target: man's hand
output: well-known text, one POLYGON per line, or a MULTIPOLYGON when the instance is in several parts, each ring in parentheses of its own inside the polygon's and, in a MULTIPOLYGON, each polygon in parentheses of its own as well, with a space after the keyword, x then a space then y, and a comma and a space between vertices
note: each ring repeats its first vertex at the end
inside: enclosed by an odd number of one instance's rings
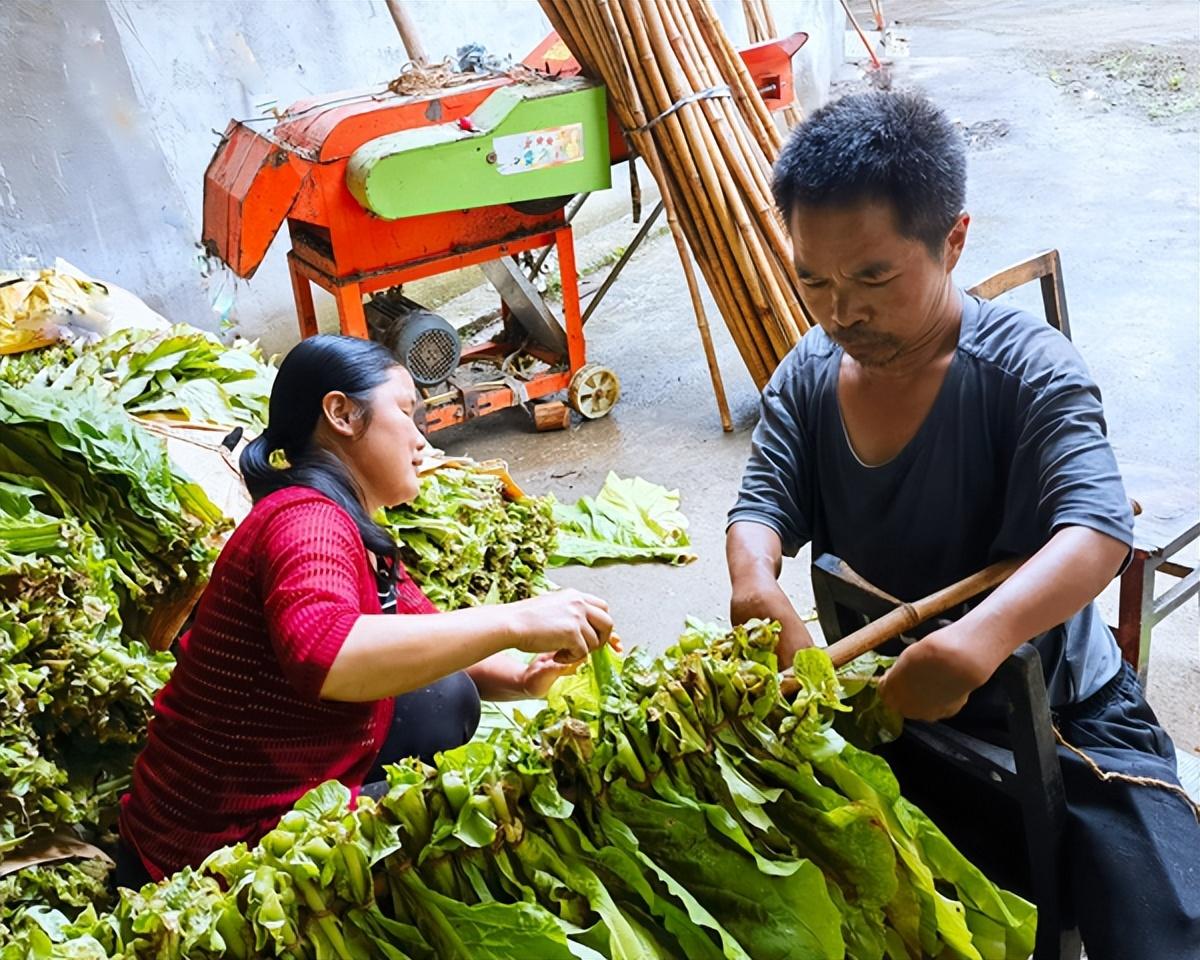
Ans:
POLYGON ((880 681, 878 692, 884 704, 906 718, 932 722, 953 716, 961 710, 970 694, 987 680, 992 671, 974 654, 979 644, 963 643, 961 623, 954 623, 908 646, 880 681))
POLYGON ((731 622, 735 625, 744 623, 751 619, 778 620, 781 625, 780 640, 776 651, 780 668, 790 667, 798 650, 814 645, 806 626, 777 582, 773 581, 768 584, 761 584, 761 590, 753 591, 747 590, 732 597, 730 611, 731 622))
POLYGON ((1129 548, 1124 543, 1089 528, 1070 526, 1058 530, 1048 543, 965 617, 910 646, 883 678, 878 691, 886 704, 910 719, 937 720, 957 714, 972 691, 983 684, 1018 646, 1068 619, 1099 594, 1119 569, 1129 548))
POLYGON ((779 585, 777 580, 782 564, 782 545, 778 534, 766 525, 750 522, 739 522, 732 525, 727 534, 726 551, 732 589, 730 610, 731 622, 736 625, 752 619, 778 620, 783 626, 776 656, 781 667, 790 666, 797 650, 814 644, 804 623, 779 585))

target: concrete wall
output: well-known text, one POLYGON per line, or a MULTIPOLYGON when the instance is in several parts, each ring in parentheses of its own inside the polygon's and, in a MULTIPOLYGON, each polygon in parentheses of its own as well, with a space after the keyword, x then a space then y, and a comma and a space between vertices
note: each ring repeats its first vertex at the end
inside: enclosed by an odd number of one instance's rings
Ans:
MULTIPOLYGON (((406 57, 383 0, 328 0, 232 2, 217 0, 56 0, 5 0, 0 10, 0 152, 0 265, 44 264, 61 255, 87 271, 133 290, 170 318, 215 330, 226 316, 247 336, 262 336, 270 349, 285 346, 294 335, 294 316, 284 258, 287 240, 277 240, 251 283, 240 282, 218 265, 206 264, 199 251, 203 171, 229 118, 259 116, 272 105, 285 107, 296 99, 374 84, 396 75, 406 57)), ((422 41, 430 58, 441 59, 469 40, 482 41, 492 53, 520 58, 543 38, 550 27, 535 0, 408 0, 422 41)), ((814 35, 796 61, 806 103, 810 106, 824 95, 832 67, 842 58, 842 13, 834 0, 775 0, 774 9, 781 29, 804 29, 814 35)), ((745 29, 739 0, 718 0, 716 7, 737 43, 745 42, 745 29)))

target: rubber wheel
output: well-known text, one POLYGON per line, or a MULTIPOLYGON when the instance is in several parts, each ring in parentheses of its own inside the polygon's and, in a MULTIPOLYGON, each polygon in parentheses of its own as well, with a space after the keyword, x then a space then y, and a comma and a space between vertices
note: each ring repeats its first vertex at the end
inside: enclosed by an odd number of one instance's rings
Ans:
POLYGON ((569 405, 583 417, 589 419, 598 419, 608 414, 615 405, 620 395, 620 382, 615 372, 608 368, 599 364, 589 363, 580 368, 571 379, 568 392, 569 405))

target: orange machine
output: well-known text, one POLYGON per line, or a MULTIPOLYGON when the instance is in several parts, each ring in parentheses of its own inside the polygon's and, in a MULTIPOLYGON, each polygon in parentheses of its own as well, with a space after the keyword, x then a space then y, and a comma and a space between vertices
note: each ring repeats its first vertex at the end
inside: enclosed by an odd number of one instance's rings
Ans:
MULTIPOLYGON (((251 278, 285 219, 292 239, 288 259, 301 336, 318 332, 310 283, 315 283, 335 297, 342 332, 357 336, 379 335, 379 323, 396 320, 409 365, 426 393, 426 426, 431 432, 497 410, 568 390, 572 406, 586 417, 604 416, 617 400, 619 381, 610 369, 587 363, 571 229, 564 208, 572 195, 608 186, 607 164, 628 158, 624 139, 614 122, 592 108, 603 91, 578 77, 580 67, 554 33, 527 58, 520 75, 455 75, 444 85, 401 93, 392 88, 336 94, 292 104, 269 131, 255 130, 256 121, 231 121, 205 173, 203 239, 206 250, 244 278, 251 278), (502 296, 503 331, 493 339, 463 350, 450 325, 395 292, 405 283, 473 265, 481 265, 502 296), (557 248, 562 294, 562 321, 543 302, 513 257, 550 246, 557 248), (536 132, 560 152, 521 151, 520 136, 532 145, 536 132), (497 370, 472 382, 460 368, 497 370)), ((773 109, 792 100, 790 57, 807 37, 801 35, 753 46, 742 53, 773 109)))

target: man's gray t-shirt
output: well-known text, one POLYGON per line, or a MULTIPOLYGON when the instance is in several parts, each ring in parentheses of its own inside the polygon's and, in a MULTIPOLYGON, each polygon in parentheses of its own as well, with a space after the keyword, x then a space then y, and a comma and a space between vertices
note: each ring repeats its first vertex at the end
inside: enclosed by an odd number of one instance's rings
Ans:
MULTIPOLYGON (((1100 393, 1077 352, 1065 337, 1031 314, 964 295, 960 341, 934 405, 913 439, 892 461, 871 468, 861 463, 849 444, 836 395, 842 350, 818 328, 811 330, 782 362, 763 393, 761 414, 739 496, 728 522, 755 521, 779 533, 788 556, 811 540, 814 554, 833 553, 878 587, 907 602, 918 599, 1005 557, 1033 554, 1061 527, 1082 525, 1131 545, 1132 514, 1106 433, 1100 393)), ((1078 614, 1036 641, 1044 664, 1052 707, 1079 701, 1095 692, 1117 672, 1121 656, 1112 635, 1091 603, 1078 614)))

